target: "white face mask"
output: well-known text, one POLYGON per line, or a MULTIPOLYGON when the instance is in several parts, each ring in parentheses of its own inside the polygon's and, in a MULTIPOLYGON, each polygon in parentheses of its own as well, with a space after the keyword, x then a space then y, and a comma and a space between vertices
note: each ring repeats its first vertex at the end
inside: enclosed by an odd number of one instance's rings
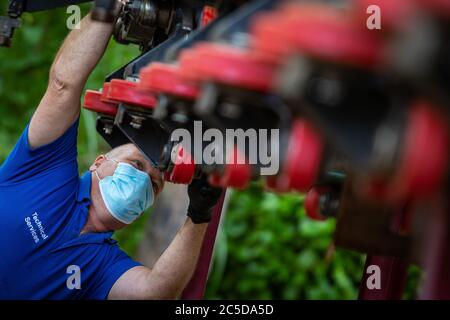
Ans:
POLYGON ((107 158, 107 160, 113 161, 118 164, 113 176, 106 176, 101 180, 96 170, 96 175, 99 180, 99 185, 103 201, 108 210, 113 217, 125 224, 130 224, 140 216, 147 209, 153 204, 154 196, 151 180, 148 174, 137 169, 128 163, 120 162, 107 158))

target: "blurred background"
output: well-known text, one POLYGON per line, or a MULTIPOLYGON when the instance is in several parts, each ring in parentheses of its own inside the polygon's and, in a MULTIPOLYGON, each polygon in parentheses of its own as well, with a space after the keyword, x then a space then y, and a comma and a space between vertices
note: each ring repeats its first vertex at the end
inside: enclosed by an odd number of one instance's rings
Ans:
MULTIPOLYGON (((311 221, 305 216, 302 194, 280 195, 264 193, 260 184, 255 184, 244 192, 232 191, 231 198, 216 245, 213 266, 209 279, 206 299, 356 299, 365 257, 357 253, 334 249, 331 241, 336 222, 332 219, 322 222, 311 221)), ((31 117, 46 88, 48 74, 53 58, 67 33, 66 20, 69 16, 63 8, 34 14, 24 14, 22 18, 24 27, 17 30, 12 49, 0 48, 0 164, 4 161, 31 117)), ((115 235, 124 250, 137 260, 148 261, 156 259, 185 216, 183 212, 178 212, 178 218, 161 217, 165 212, 160 213, 160 218, 153 218, 156 213, 148 212, 133 225, 115 235)), ((93 159, 99 154, 107 151, 108 147, 95 130, 95 113, 82 111, 78 148, 80 173, 86 170, 93 159)), ((112 40, 106 54, 89 79, 85 89, 97 89, 101 87, 105 76, 123 65, 139 54, 138 47, 118 45, 112 40)), ((413 299, 420 274, 418 269, 411 268, 406 299, 413 299)), ((4 13, 7 0, 0 0, 0 13, 4 13)), ((83 5, 82 14, 88 13, 89 5, 83 5)))

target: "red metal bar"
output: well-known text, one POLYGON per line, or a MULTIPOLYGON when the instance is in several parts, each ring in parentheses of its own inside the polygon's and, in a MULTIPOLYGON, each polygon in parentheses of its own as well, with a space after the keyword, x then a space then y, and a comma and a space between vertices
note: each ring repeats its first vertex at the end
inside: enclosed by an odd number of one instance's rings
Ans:
POLYGON ((181 299, 202 299, 204 295, 213 252, 214 246, 223 208, 226 191, 225 189, 220 200, 212 212, 212 219, 207 229, 205 237, 202 246, 197 266, 192 278, 183 292, 181 299))
POLYGON ((450 248, 449 244, 450 238, 450 204, 447 195, 436 199, 433 204, 427 206, 427 212, 422 213, 426 213, 429 220, 429 225, 427 229, 422 259, 425 272, 425 276, 423 286, 423 290, 420 299, 429 300, 450 300, 450 248))
POLYGON ((408 263, 398 258, 381 256, 376 256, 368 255, 366 259, 366 263, 364 268, 364 272, 360 286, 359 299, 362 300, 400 300, 402 296, 405 286, 406 287, 408 263), (367 286, 366 282, 370 274, 367 273, 367 268, 371 265, 376 265, 380 268, 381 274, 380 289, 374 289, 370 290, 367 286))
MULTIPOLYGON (((367 255, 363 276, 360 285, 359 295, 358 299, 363 300, 401 300, 407 281, 407 274, 409 263, 402 259, 394 257, 370 255, 367 255), (368 268, 372 265, 380 267, 380 289, 375 288, 369 289, 367 284, 367 280, 371 274, 367 272, 368 268)), ((391 231, 395 233, 403 233, 410 229, 411 211, 406 205, 399 213, 394 216, 392 222, 391 231)))

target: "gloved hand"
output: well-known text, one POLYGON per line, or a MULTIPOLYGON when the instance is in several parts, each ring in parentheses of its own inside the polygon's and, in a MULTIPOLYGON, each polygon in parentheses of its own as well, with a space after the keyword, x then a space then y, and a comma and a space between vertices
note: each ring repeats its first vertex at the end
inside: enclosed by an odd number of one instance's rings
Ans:
POLYGON ((211 214, 212 210, 220 199, 222 192, 221 188, 212 187, 207 181, 205 174, 200 178, 194 179, 188 187, 188 195, 190 201, 187 214, 190 217, 194 224, 209 223, 211 220, 211 214))

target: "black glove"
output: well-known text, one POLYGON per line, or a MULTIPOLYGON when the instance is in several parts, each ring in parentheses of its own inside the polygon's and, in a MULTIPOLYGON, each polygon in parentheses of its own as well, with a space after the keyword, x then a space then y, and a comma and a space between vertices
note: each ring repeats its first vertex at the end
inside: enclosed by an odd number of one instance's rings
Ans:
POLYGON ((205 174, 200 178, 194 179, 188 187, 188 194, 190 201, 187 214, 190 217, 194 224, 209 223, 211 220, 211 214, 212 210, 220 199, 222 192, 221 188, 212 187, 207 181, 205 174))

